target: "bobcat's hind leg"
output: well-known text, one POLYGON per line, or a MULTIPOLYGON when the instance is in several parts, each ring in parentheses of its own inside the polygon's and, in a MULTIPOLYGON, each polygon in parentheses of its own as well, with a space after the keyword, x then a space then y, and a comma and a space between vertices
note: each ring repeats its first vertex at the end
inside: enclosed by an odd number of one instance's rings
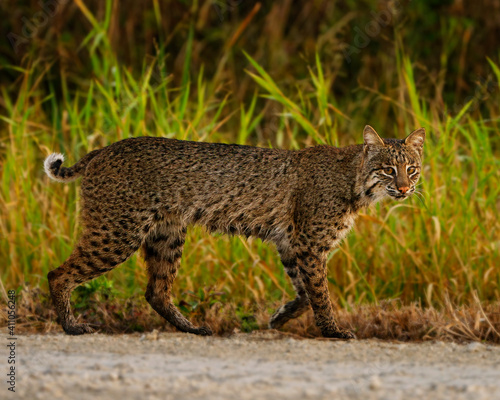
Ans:
POLYGON ((171 301, 171 289, 179 267, 181 259, 185 236, 185 227, 180 224, 174 224, 170 221, 166 221, 157 225, 153 231, 147 237, 143 246, 144 256, 146 261, 149 280, 145 296, 148 302, 156 312, 181 331, 202 335, 212 335, 211 329, 207 327, 197 327, 184 317, 171 301))
POLYGON ((113 240, 108 231, 95 232, 88 232, 84 233, 69 258, 59 267, 48 273, 49 286, 52 299, 61 324, 66 334, 77 335, 94 332, 87 324, 78 324, 75 319, 71 310, 70 299, 72 291, 78 286, 111 270, 123 262, 139 248, 139 243, 131 238, 127 238, 127 233, 114 230, 116 236, 113 240), (122 240, 116 240, 119 235, 122 240))
POLYGON ((296 292, 296 298, 293 300, 288 302, 280 307, 276 311, 271 317, 269 323, 269 327, 272 329, 278 329, 290 320, 298 317, 308 310, 310 306, 310 304, 303 281, 302 280, 297 265, 297 260, 295 255, 290 255, 285 251, 280 251, 281 258, 286 272, 290 278, 296 292))

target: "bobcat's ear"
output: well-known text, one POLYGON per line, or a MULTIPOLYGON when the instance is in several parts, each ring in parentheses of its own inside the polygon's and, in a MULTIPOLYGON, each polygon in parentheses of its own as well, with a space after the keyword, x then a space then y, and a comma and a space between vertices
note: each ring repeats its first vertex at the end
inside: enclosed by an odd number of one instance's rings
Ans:
POLYGON ((423 128, 419 128, 411 133, 407 136, 404 142, 407 146, 411 146, 418 150, 420 152, 422 152, 425 139, 425 129, 423 128))
POLYGON ((374 146, 372 147, 381 146, 385 146, 385 144, 374 129, 370 126, 366 125, 363 133, 365 150, 367 146, 374 146))

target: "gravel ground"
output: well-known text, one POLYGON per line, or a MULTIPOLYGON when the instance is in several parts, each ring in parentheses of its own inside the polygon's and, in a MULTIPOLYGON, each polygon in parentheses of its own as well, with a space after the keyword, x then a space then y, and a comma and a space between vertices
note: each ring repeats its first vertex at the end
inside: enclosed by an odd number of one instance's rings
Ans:
POLYGON ((396 343, 373 340, 348 341, 312 340, 299 340, 268 331, 249 334, 235 334, 228 338, 204 337, 178 333, 115 335, 96 334, 74 337, 61 334, 19 336, 17 342, 17 370, 16 395, 9 394, 4 386, 0 398, 41 399, 218 399, 353 399, 500 399, 500 347, 474 343, 463 345, 439 342, 413 343, 396 343))

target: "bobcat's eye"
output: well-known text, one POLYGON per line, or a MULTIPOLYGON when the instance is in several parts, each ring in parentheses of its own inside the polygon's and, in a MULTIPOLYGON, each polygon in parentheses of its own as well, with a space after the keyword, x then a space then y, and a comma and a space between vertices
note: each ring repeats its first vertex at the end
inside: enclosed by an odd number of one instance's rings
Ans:
POLYGON ((388 167, 384 168, 383 172, 388 175, 393 175, 394 173, 394 169, 391 167, 388 167))
POLYGON ((412 166, 408 168, 407 171, 408 174, 411 175, 416 172, 416 168, 412 166))

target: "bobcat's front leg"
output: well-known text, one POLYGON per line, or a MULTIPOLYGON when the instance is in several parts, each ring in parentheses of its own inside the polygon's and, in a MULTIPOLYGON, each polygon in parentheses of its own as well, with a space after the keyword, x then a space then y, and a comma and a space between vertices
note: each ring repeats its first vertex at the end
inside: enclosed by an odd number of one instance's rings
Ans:
POLYGON ((320 329, 323 336, 331 338, 351 339, 356 337, 351 332, 339 328, 335 321, 333 308, 328 289, 326 261, 326 255, 310 254, 307 250, 298 254, 297 262, 301 277, 305 286, 308 297, 313 310, 316 324, 320 329))

